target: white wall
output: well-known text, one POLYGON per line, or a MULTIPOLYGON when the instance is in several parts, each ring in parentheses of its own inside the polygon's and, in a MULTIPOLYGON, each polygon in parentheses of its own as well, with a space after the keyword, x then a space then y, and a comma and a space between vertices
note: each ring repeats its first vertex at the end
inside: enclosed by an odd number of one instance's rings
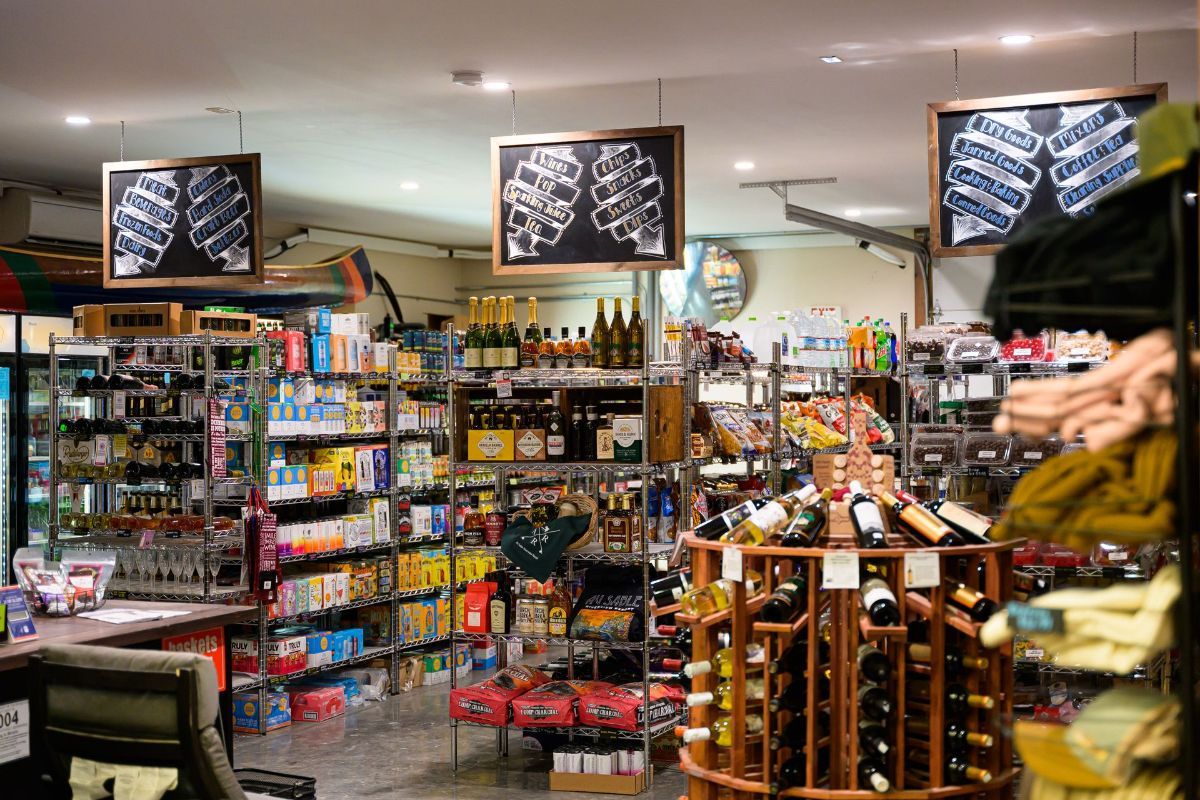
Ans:
POLYGON ((935 259, 933 267, 933 295, 935 312, 940 312, 939 320, 956 321, 986 320, 983 310, 984 300, 995 270, 995 256, 982 256, 935 259))

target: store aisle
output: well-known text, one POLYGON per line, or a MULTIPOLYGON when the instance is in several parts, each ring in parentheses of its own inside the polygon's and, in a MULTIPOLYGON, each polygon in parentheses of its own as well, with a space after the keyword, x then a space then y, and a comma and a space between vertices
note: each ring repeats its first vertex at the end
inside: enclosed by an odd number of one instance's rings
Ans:
MULTIPOLYGON (((235 758, 237 767, 252 767, 316 777, 319 800, 437 798, 537 800, 553 796, 561 800, 588 800, 618 796, 548 792, 549 756, 520 751, 520 733, 510 730, 510 757, 501 760, 495 753, 495 733, 478 727, 460 727, 460 767, 456 777, 450 767, 450 737, 447 714, 449 684, 420 688, 349 711, 345 716, 315 724, 300 724, 263 736, 237 735, 235 742, 235 758)), ((674 800, 684 793, 684 779, 677 767, 656 772, 655 786, 643 798, 674 800)))

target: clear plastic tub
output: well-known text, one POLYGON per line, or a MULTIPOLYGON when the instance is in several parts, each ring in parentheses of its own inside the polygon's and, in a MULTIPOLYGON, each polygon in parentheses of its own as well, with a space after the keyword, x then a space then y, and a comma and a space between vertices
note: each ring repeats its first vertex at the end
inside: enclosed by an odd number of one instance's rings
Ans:
POLYGON ((998 434, 991 432, 975 432, 966 434, 963 446, 962 463, 966 466, 1000 467, 1008 464, 1010 455, 1011 437, 1005 434, 998 434))
POLYGON ((910 459, 912 466, 920 468, 957 466, 959 462, 959 447, 961 439, 958 435, 947 433, 915 433, 910 444, 910 459))
POLYGON ((965 397, 964 402, 967 413, 987 412, 994 413, 999 411, 1003 396, 965 397))
POLYGON ((1070 332, 1064 331, 1058 331, 1055 336, 1055 349, 1054 353, 1055 361, 1068 363, 1077 362, 1097 362, 1106 360, 1109 355, 1109 343, 1106 336, 1103 332, 1092 333, 1085 331, 1070 332))
POLYGON ((1063 446, 1062 440, 1056 436, 1045 439, 1033 439, 1015 435, 1012 442, 1010 460, 1012 466, 1021 467, 1038 467, 1050 458, 1060 453, 1063 446))
POLYGON ((945 359, 950 362, 957 363, 984 363, 993 361, 999 351, 999 343, 994 337, 986 335, 969 335, 955 338, 946 349, 945 359))
POLYGON ((1001 363, 1020 363, 1045 361, 1047 350, 1047 337, 1044 332, 1030 336, 1017 331, 1014 337, 1000 347, 998 358, 1001 363))
POLYGON ((905 353, 907 361, 915 363, 940 362, 944 358, 946 350, 946 335, 940 331, 931 331, 918 328, 907 337, 905 344, 905 353))

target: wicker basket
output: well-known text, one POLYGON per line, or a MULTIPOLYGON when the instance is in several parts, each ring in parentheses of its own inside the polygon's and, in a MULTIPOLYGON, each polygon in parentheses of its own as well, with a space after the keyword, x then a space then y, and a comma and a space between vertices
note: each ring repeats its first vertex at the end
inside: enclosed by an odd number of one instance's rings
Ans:
POLYGON ((587 514, 590 518, 588 528, 581 534, 568 546, 567 550, 578 550, 592 543, 596 539, 598 524, 597 504, 590 495, 582 494, 569 494, 561 497, 555 502, 559 517, 564 515, 564 506, 568 506, 566 516, 587 514), (570 505, 578 510, 578 514, 571 514, 570 505))

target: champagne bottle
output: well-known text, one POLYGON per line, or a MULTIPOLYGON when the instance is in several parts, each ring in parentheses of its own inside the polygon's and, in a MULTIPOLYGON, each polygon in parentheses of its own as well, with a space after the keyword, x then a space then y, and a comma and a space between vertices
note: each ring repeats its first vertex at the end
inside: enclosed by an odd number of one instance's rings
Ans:
POLYGON ((520 359, 521 339, 515 319, 515 297, 508 295, 506 304, 508 317, 507 324, 503 332, 502 368, 515 370, 519 367, 520 359))
MULTIPOLYGON (((732 677, 735 654, 732 648, 721 648, 709 660, 692 662, 684 667, 684 673, 689 678, 693 678, 699 675, 715 672, 718 676, 727 679, 732 677)), ((765 651, 762 645, 757 643, 747 643, 745 651, 746 663, 750 665, 761 665, 765 659, 765 651)))
POLYGON ((721 542, 743 545, 758 546, 785 526, 792 515, 797 513, 806 499, 817 491, 815 486, 810 484, 800 490, 780 496, 754 512, 735 527, 720 537, 721 542))
MULTIPOLYGON (((719 684, 715 692, 691 692, 686 697, 686 706, 691 707, 715 704, 718 709, 727 712, 732 711, 733 705, 733 690, 734 684, 730 681, 725 681, 719 684)), ((750 679, 745 682, 745 700, 750 701, 760 701, 764 694, 764 681, 760 679, 750 679)))
MULTIPOLYGON (((702 741, 712 741, 720 747, 730 747, 734 744, 733 737, 733 718, 725 716, 718 719, 710 726, 706 727, 677 729, 677 733, 685 744, 702 741)), ((745 718, 745 732, 749 737, 761 734, 763 730, 763 722, 761 716, 747 714, 745 718)))
MULTIPOLYGON (((681 599, 681 613, 693 616, 705 616, 728 608, 733 601, 734 584, 732 580, 723 578, 708 585, 694 588, 683 595, 681 599)), ((744 576, 747 596, 752 597, 758 594, 762 587, 762 575, 752 570, 746 570, 744 576)))
POLYGON ((985 622, 997 611, 997 603, 978 591, 959 582, 947 579, 946 584, 947 588, 946 599, 953 605, 967 612, 970 617, 977 622, 985 622))
POLYGON ((938 547, 951 547, 965 544, 964 540, 949 526, 920 505, 903 502, 889 492, 884 492, 879 496, 883 503, 893 509, 901 526, 923 544, 938 547))
POLYGON ((622 368, 626 366, 625 354, 628 348, 628 331, 622 315, 620 297, 615 297, 613 318, 609 327, 608 358, 607 366, 613 368, 622 368))
MULTIPOLYGON (((956 683, 951 683, 946 686, 946 701, 945 705, 947 713, 957 717, 963 716, 973 709, 990 710, 995 707, 995 700, 989 696, 970 693, 966 687, 956 683)), ((931 683, 926 680, 909 680, 906 685, 911 696, 916 699, 930 702, 932 695, 931 683)))
POLYGON ((538 364, 542 335, 537 320, 537 298, 532 296, 528 298, 528 321, 520 351, 520 366, 524 369, 534 368, 538 364))
MULTIPOLYGON (((944 662, 948 674, 957 675, 968 669, 977 670, 984 670, 988 668, 990 661, 986 658, 966 655, 957 650, 947 650, 945 655, 944 662)), ((910 643, 908 647, 908 659, 913 662, 926 663, 932 663, 932 648, 929 644, 921 643, 910 643)))
POLYGON ((497 317, 496 297, 486 297, 484 303, 483 368, 488 369, 500 369, 502 362, 503 338, 497 317))
POLYGON ((890 749, 887 739, 887 730, 877 722, 869 720, 859 720, 859 734, 860 750, 870 753, 875 753, 881 756, 886 755, 890 749))
POLYGON ((869 617, 874 624, 880 626, 897 626, 901 620, 901 615, 896 597, 887 583, 879 578, 870 578, 862 583, 860 587, 860 593, 863 605, 866 609, 869 617))
POLYGON ((857 664, 860 672, 865 679, 876 684, 886 683, 890 674, 890 664, 886 656, 880 649, 869 643, 859 644, 857 655, 857 664))
POLYGON ((887 793, 890 789, 890 783, 884 774, 885 766, 881 760, 869 754, 864 754, 859 757, 857 768, 858 778, 861 788, 869 787, 878 793, 887 793))
POLYGON ((771 502, 771 498, 754 498, 743 503, 720 514, 709 518, 695 527, 694 534, 700 538, 708 540, 717 540, 747 518, 756 510, 771 502))
POLYGON ((826 528, 828 517, 828 505, 833 492, 826 488, 815 502, 804 508, 788 523, 780 538, 780 545, 787 547, 804 547, 812 545, 826 528))
POLYGON ((480 322, 478 297, 472 296, 469 300, 469 321, 467 330, 465 334, 464 353, 464 368, 474 370, 483 369, 483 329, 480 322))
POLYGON ((639 368, 643 366, 645 355, 645 337, 644 324, 640 312, 640 297, 636 295, 632 297, 632 309, 627 331, 627 342, 625 360, 626 366, 632 368, 639 368))
POLYGON ((787 622, 797 617, 805 604, 805 595, 807 591, 807 581, 802 575, 797 574, 782 582, 767 599, 761 608, 760 613, 762 620, 771 623, 780 623, 787 622))
MULTIPOLYGON (((959 722, 951 720, 947 723, 944 734, 947 745, 957 751, 971 747, 985 749, 992 747, 995 739, 992 735, 971 730, 959 722)), ((928 717, 921 717, 911 716, 906 718, 905 725, 907 731, 927 739, 932 738, 932 730, 928 717)))
POLYGON ((866 495, 859 481, 851 481, 849 488, 851 497, 849 513, 859 547, 869 549, 888 548, 882 517, 873 500, 866 495))
POLYGON ((862 715, 871 720, 881 723, 886 722, 892 711, 892 703, 886 691, 881 687, 865 684, 859 687, 857 700, 862 715))

